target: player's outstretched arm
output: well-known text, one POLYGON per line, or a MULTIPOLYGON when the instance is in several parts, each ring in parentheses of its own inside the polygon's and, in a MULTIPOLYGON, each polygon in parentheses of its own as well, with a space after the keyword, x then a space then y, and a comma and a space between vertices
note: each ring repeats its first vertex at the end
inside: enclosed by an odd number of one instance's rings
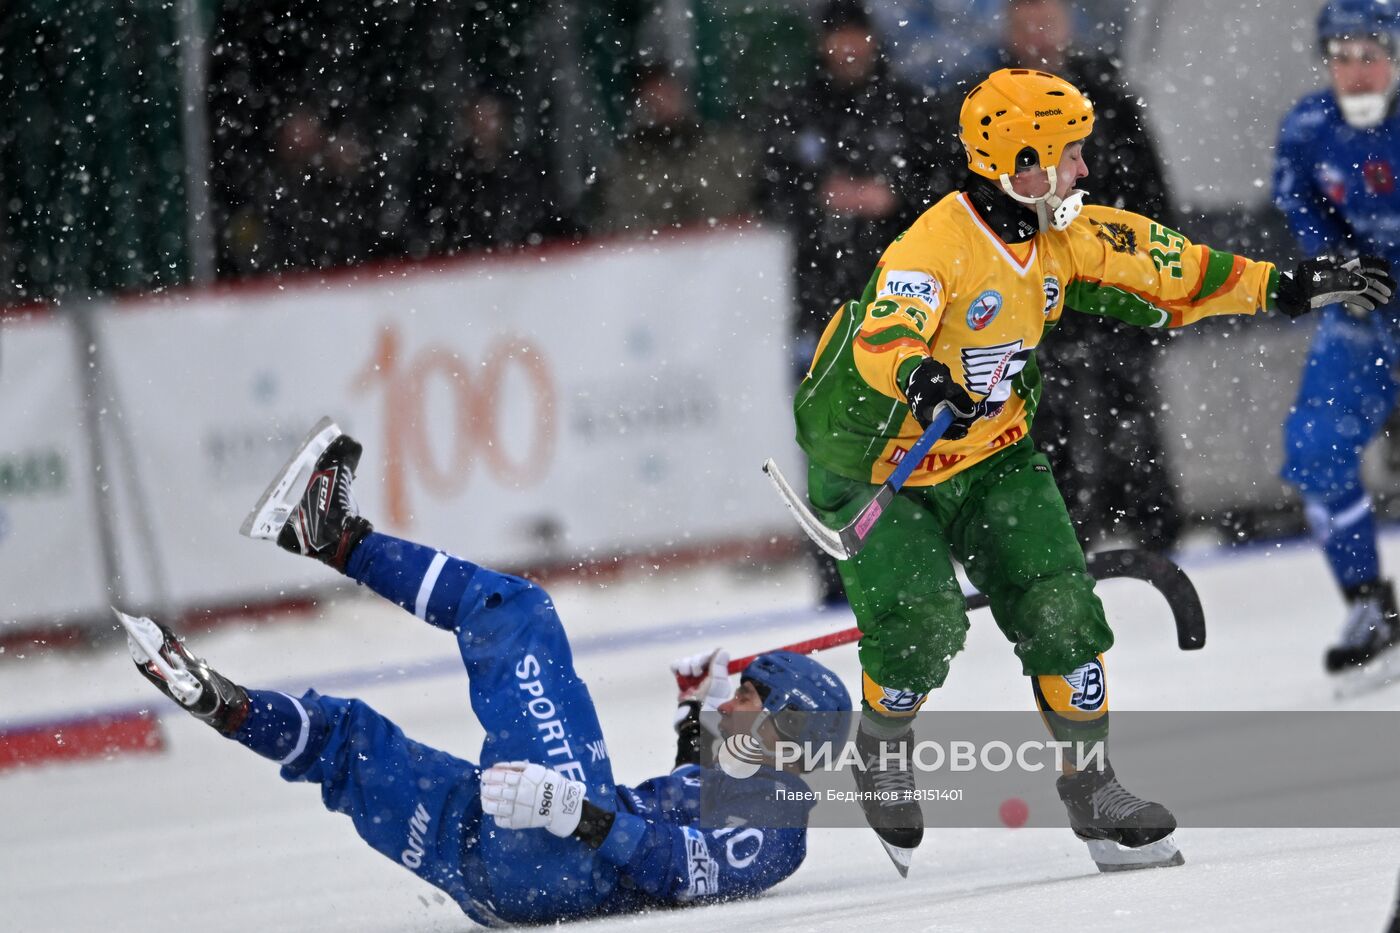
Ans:
POLYGON ((1213 315, 1248 314, 1276 310, 1293 318, 1331 303, 1346 302, 1367 313, 1388 302, 1396 285, 1384 260, 1369 258, 1348 260, 1326 257, 1307 260, 1287 272, 1273 265, 1190 242, 1185 236, 1143 216, 1098 206, 1088 208, 1068 233, 1075 271, 1065 293, 1065 305, 1080 312, 1111 317, 1144 327, 1179 327, 1213 315))

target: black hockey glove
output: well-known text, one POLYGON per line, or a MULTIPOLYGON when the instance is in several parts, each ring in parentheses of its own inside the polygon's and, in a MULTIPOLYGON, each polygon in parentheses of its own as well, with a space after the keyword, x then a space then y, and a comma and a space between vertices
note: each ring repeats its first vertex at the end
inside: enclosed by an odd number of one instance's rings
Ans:
POLYGON ((1324 257, 1302 261, 1295 271, 1280 273, 1274 300, 1276 309, 1293 318, 1333 303, 1343 302, 1350 313, 1363 316, 1388 303, 1397 285, 1390 273, 1389 263, 1383 258, 1366 256, 1344 261, 1336 258, 1324 257))
POLYGON ((946 365, 930 357, 923 360, 911 373, 906 383, 905 392, 911 412, 921 426, 927 428, 933 419, 935 409, 943 402, 948 402, 955 416, 942 438, 949 440, 957 440, 965 437, 971 426, 985 411, 982 403, 974 401, 964 388, 955 381, 946 365))

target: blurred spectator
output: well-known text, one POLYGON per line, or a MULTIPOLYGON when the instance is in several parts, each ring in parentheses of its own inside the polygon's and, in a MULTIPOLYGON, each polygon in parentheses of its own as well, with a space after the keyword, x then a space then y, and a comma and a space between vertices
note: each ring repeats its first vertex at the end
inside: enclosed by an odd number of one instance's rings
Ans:
POLYGON ((289 268, 326 268, 360 262, 373 255, 375 186, 366 151, 349 121, 334 128, 310 106, 293 107, 277 124, 272 135, 271 161, 252 177, 249 187, 231 193, 230 216, 223 234, 226 263, 239 273, 274 271, 289 268))
POLYGON ((543 142, 532 143, 523 121, 507 96, 485 88, 465 93, 456 108, 445 146, 432 148, 414 187, 412 211, 422 244, 414 250, 438 254, 539 243, 542 239, 576 233, 576 224, 561 214, 558 191, 543 152, 543 142))
MULTIPOLYGON (((795 239, 795 317, 791 325, 794 378, 799 378, 809 364, 823 329, 838 303, 860 297, 884 247, 941 193, 932 189, 930 169, 936 151, 928 118, 932 105, 912 86, 889 73, 867 13, 857 0, 835 0, 824 10, 814 64, 808 80, 779 94, 766 121, 765 161, 760 180, 760 199, 769 214, 787 223, 795 239)), ((835 568, 823 562, 823 601, 843 599, 835 568)))
POLYGON ((927 114, 931 106, 913 87, 889 73, 865 10, 857 0, 835 0, 825 11, 818 39, 817 60, 808 80, 779 94, 766 121, 765 159, 759 183, 759 195, 766 212, 789 225, 796 239, 796 315, 792 327, 795 370, 804 370, 835 305, 859 297, 884 247, 940 193, 930 189, 928 169, 935 153, 927 114))
POLYGON ((958 76, 975 75, 974 83, 996 68, 998 48, 1001 40, 1001 19, 1006 0, 884 0, 870 5, 879 33, 886 39, 888 56, 897 73, 906 80, 927 89, 943 88, 958 76))
MULTIPOLYGON (((1110 320, 1068 313, 1036 353, 1046 387, 1033 427, 1034 442, 1049 458, 1082 541, 1089 544, 1106 535, 1158 550, 1173 547, 1183 524, 1167 466, 1156 412, 1160 404, 1155 368, 1161 356, 1163 335, 1110 320)), ((1136 96, 1126 84, 1116 64, 1100 53, 1073 48, 1071 12, 1065 0, 1006 0, 1002 66, 1037 68, 1059 75, 1082 90, 1095 105, 1096 126, 1085 151, 1089 189, 1113 193, 1102 202, 1169 222, 1172 215, 1161 162, 1136 96)))
POLYGON ((596 187, 593 228, 599 232, 650 231, 739 214, 752 209, 753 179, 752 157, 744 139, 730 129, 703 125, 682 76, 663 64, 643 66, 636 80, 630 129, 613 159, 600 174, 596 187))

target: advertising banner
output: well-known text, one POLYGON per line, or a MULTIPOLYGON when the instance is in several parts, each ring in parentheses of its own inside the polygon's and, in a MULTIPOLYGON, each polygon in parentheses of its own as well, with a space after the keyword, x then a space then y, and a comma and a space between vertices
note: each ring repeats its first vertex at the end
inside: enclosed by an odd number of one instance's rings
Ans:
MULTIPOLYGON (((791 437, 789 353, 785 345, 790 295, 787 241, 777 232, 727 231, 635 244, 593 245, 509 259, 371 271, 143 301, 104 316, 99 331, 135 450, 137 481, 147 503, 169 599, 180 606, 264 599, 328 581, 325 569, 237 535, 241 520, 291 450, 320 415, 329 414, 366 446, 355 489, 363 511, 382 531, 422 541, 486 564, 524 566, 650 550, 669 551, 770 533, 792 534, 790 520, 758 469, 767 455, 798 463, 791 437)), ((124 509, 122 559, 140 554, 138 525, 124 509)))
POLYGON ((105 606, 100 544, 97 528, 94 472, 82 420, 83 385, 70 319, 56 314, 43 314, 32 318, 6 320, 0 370, 0 519, 0 625, 27 621, 58 621, 105 606))

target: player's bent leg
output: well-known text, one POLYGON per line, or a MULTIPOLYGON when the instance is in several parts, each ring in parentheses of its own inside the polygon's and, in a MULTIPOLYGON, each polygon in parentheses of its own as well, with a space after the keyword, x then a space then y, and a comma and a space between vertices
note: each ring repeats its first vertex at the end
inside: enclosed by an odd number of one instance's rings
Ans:
MULTIPOLYGON (((876 720, 912 716, 929 692, 944 683, 952 657, 962 650, 968 626, 964 599, 952 567, 942 529, 919 492, 908 490, 893 499, 859 553, 838 564, 852 609, 862 632, 860 655, 867 682, 864 690, 866 718, 876 720)), ((818 515, 832 526, 846 523, 866 502, 875 487, 839 476, 814 464, 809 467, 809 498, 818 515)))
POLYGON ((1057 780, 1057 790, 1067 811, 1071 828, 1086 844, 1101 872, 1181 865, 1185 862, 1172 837, 1177 821, 1164 805, 1137 796, 1120 783, 1107 757, 1108 715, 1108 686, 1102 656, 1095 657, 1064 674, 1039 674, 1031 678, 1036 704, 1055 740, 1066 743, 1066 773, 1057 780))
POLYGON ((260 691, 248 723, 233 738, 255 749, 266 748, 269 737, 282 733, 276 747, 293 746, 281 763, 284 780, 319 784, 325 808, 349 816, 361 838, 378 852, 443 891, 476 921, 486 923, 508 909, 493 892, 481 852, 482 815, 479 796, 479 768, 470 762, 407 738, 399 727, 361 701, 327 697, 309 691, 299 698, 280 697, 296 705, 294 721, 280 704, 261 702, 270 696, 260 691))
POLYGON ((1308 519, 1321 540, 1342 588, 1379 575, 1369 501, 1361 479, 1361 454, 1383 425, 1396 399, 1396 389, 1384 343, 1371 323, 1353 320, 1337 308, 1329 308, 1323 315, 1308 352, 1295 402, 1284 425, 1285 458, 1280 476, 1297 487, 1308 506, 1308 519))
MULTIPOLYGON (((901 874, 907 873, 913 850, 923 839, 923 815, 914 794, 912 718, 931 691, 944 683, 951 658, 963 649, 968 625, 964 599, 955 577, 939 525, 918 493, 896 496, 860 553, 839 565, 847 595, 863 634, 859 649, 863 672, 863 710, 855 742, 864 766, 856 771, 857 788, 865 815, 901 874)), ((867 501, 872 487, 837 476, 813 464, 809 471, 809 497, 823 519, 836 526, 846 521, 867 501)))
POLYGON ((1281 476, 1297 487, 1303 499, 1309 527, 1320 544, 1349 608, 1339 637, 1323 657, 1327 671, 1336 673, 1365 664, 1400 641, 1400 617, 1395 613, 1393 589, 1381 576, 1374 513, 1361 476, 1362 451, 1381 429, 1395 401, 1397 388, 1391 369, 1396 357, 1395 342, 1385 337, 1374 321, 1356 321, 1335 308, 1327 310, 1315 335, 1303 373, 1297 400, 1284 426, 1285 458, 1281 476))
POLYGON ((955 550, 974 585, 988 596, 996 623, 1013 645, 1027 675, 1069 672, 1108 650, 1113 645, 1113 636, 1062 499, 1045 458, 1024 441, 1011 448, 969 480, 970 484, 950 531, 955 550))
MULTIPOLYGON (((1007 451, 1000 459, 972 478, 952 529, 956 553, 968 555, 964 564, 974 585, 988 595, 997 624, 1012 643, 1032 683, 1038 705, 1054 737, 1077 748, 1107 750, 1108 699, 1102 656, 1114 639, 1046 459, 1024 443, 1007 451)), ((1099 869, 1110 871, 1181 864, 1182 858, 1170 836, 1176 823, 1165 807, 1132 795, 1118 781, 1105 757, 1103 769, 1087 767, 1061 777, 1056 785, 1076 834, 1085 841, 1099 869)))
POLYGON ((548 594, 538 586, 515 576, 499 573, 424 546, 373 532, 358 547, 350 559, 346 574, 430 623, 455 633, 469 678, 472 708, 488 734, 480 757, 484 767, 504 760, 524 760, 549 765, 571 779, 583 781, 598 799, 611 800, 613 784, 608 753, 590 694, 576 672, 568 639, 548 594))
POLYGON ((1071 747, 1088 747, 1107 740, 1109 716, 1107 681, 1101 654, 1063 674, 1037 674, 1030 678, 1035 701, 1048 730, 1057 741, 1070 743, 1071 747))
POLYGON ((192 715, 256 753, 281 765, 284 779, 320 783, 326 808, 349 815, 362 838, 378 851, 445 892, 481 923, 491 916, 477 904, 491 902, 491 892, 479 859, 473 860, 481 817, 478 770, 470 763, 406 739, 398 728, 361 702, 322 697, 310 691, 298 699, 279 692, 244 689, 194 655, 166 626, 120 614, 133 660, 141 674, 192 715))

